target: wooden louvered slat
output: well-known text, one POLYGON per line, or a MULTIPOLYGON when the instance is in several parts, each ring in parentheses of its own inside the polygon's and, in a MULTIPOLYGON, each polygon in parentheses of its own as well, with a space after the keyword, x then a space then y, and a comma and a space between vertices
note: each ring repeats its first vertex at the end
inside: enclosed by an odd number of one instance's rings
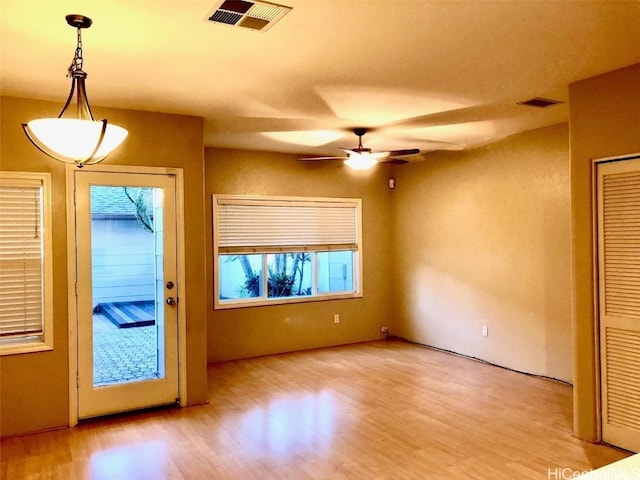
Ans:
POLYGON ((629 302, 616 301, 615 299, 614 299, 610 301, 610 310, 612 310, 616 308, 619 309, 631 312, 635 312, 640 311, 640 309, 629 302))
POLYGON ((628 300, 627 297, 617 297, 613 296, 610 300, 611 305, 617 307, 626 309, 633 312, 640 311, 640 307, 637 306, 632 300, 628 300))
POLYGON ((640 181, 637 179, 630 179, 627 181, 621 181, 618 178, 618 182, 609 180, 605 181, 606 186, 609 193, 616 194, 627 194, 631 190, 638 187, 640 185, 640 181))
POLYGON ((615 190, 608 190, 608 196, 605 200, 605 202, 613 202, 618 200, 622 198, 634 198, 632 193, 628 191, 629 189, 638 187, 634 185, 629 184, 629 185, 619 187, 615 190))
POLYGON ((606 280, 612 285, 616 285, 620 288, 632 288, 637 291, 638 287, 636 284, 628 284, 626 281, 630 276, 632 280, 635 279, 640 278, 640 275, 636 272, 621 272, 614 277, 609 276, 606 280))
POLYGON ((612 400, 609 405, 610 421, 612 424, 636 429, 640 427, 640 423, 637 418, 640 418, 640 409, 633 407, 634 400, 630 399, 626 402, 620 401, 616 402, 612 400))
POLYGON ((615 415, 610 415, 610 419, 612 423, 627 424, 634 426, 640 425, 639 417, 640 419, 640 408, 636 406, 637 399, 627 395, 616 394, 615 390, 611 388, 610 392, 617 395, 612 395, 609 405, 609 412, 615 413, 615 415))
POLYGON ((623 342, 618 342, 615 338, 609 340, 609 346, 615 346, 617 350, 610 352, 610 358, 614 359, 616 354, 624 354, 626 357, 620 357, 623 362, 629 359, 630 355, 632 356, 635 351, 636 344, 631 344, 623 342))
POLYGON ((613 282, 611 283, 615 284, 618 290, 623 292, 634 293, 639 291, 637 286, 630 286, 623 284, 625 283, 619 283, 613 282))
POLYGON ((623 363, 629 361, 634 361, 634 357, 640 358, 635 349, 635 345, 621 344, 616 344, 615 339, 609 342, 610 346, 616 345, 616 350, 610 352, 608 359, 612 360, 616 359, 616 355, 620 355, 617 358, 623 363))
POLYGON ((633 196, 618 196, 614 198, 610 198, 603 203, 607 207, 617 207, 621 209, 620 211, 633 216, 637 216, 637 211, 632 207, 640 205, 639 200, 633 196))
POLYGON ((615 287, 616 282, 621 281, 626 282, 628 287, 637 287, 637 278, 632 274, 639 269, 633 267, 635 265, 628 266, 624 265, 624 258, 616 259, 612 267, 604 279, 613 283, 608 287, 615 287), (628 273, 630 275, 623 275, 628 273))
POLYGON ((626 224, 614 225, 610 225, 606 234, 605 233, 605 238, 610 239, 619 238, 620 235, 625 235, 625 239, 628 234, 636 235, 640 230, 640 222, 631 222, 626 224))
POLYGON ((618 376, 612 375, 612 377, 617 383, 617 385, 613 383, 609 386, 612 388, 616 387, 620 388, 622 392, 626 395, 627 394, 632 394, 636 395, 640 392, 640 388, 630 380, 625 377, 618 376))
POLYGON ((638 316, 633 314, 637 312, 636 311, 624 309, 625 308, 611 308, 610 311, 610 315, 613 316, 624 317, 636 319, 638 318, 638 316))
POLYGON ((634 297, 638 295, 636 291, 626 292, 619 288, 615 290, 615 293, 610 294, 609 301, 610 304, 615 305, 626 307, 632 310, 640 310, 640 307, 634 297))
POLYGON ((633 287, 627 286, 623 284, 618 284, 617 286, 618 290, 627 293, 632 294, 636 294, 639 292, 638 291, 637 287, 633 287))
POLYGON ((618 367, 622 370, 623 370, 627 367, 632 368, 634 363, 638 362, 624 361, 619 358, 614 357, 610 357, 607 359, 611 362, 610 366, 614 366, 618 367))
MULTIPOLYGON (((614 271, 611 267, 608 274, 603 275, 603 279, 610 282, 614 283, 618 281, 622 282, 626 282, 628 278, 631 282, 639 277, 637 270, 625 268, 621 265, 619 269, 614 271)), ((631 284, 635 286, 635 282, 631 284)))
MULTIPOLYGON (((631 381, 623 377, 618 377, 616 380, 622 392, 626 393, 627 392, 632 392, 636 394, 640 392, 640 388, 635 384, 631 381)), ((615 378, 615 374, 611 376, 615 378)), ((613 388, 613 385, 610 387, 613 388)))
POLYGON ((611 227, 620 227, 620 230, 615 231, 613 230, 608 230, 607 238, 612 241, 611 247, 614 247, 616 243, 625 240, 632 240, 636 239, 636 234, 639 229, 637 228, 632 228, 628 225, 619 222, 611 227))
MULTIPOLYGON (((623 386, 616 387, 618 386, 610 384, 609 387, 609 404, 610 410, 615 409, 619 417, 625 417, 633 418, 640 412, 640 408, 637 403, 638 401, 638 392, 633 392, 623 386)), ((640 414, 634 420, 636 423, 640 423, 640 414)))
POLYGON ((602 275, 609 281, 619 279, 624 282, 625 277, 631 277, 640 278, 640 272, 632 269, 624 268, 624 264, 618 271, 612 270, 614 269, 609 269, 609 274, 602 275))
MULTIPOLYGON (((628 367, 631 368, 633 367, 633 363, 637 363, 638 362, 624 361, 620 360, 622 359, 617 359, 614 357, 609 357, 609 360, 611 363, 610 367, 614 366, 623 370, 628 367)), ((614 374, 611 378, 615 378, 614 374)))
POLYGON ((613 311, 617 309, 626 311, 631 312, 636 312, 640 311, 640 308, 630 303, 630 301, 623 301, 615 298, 610 300, 609 311, 613 311))

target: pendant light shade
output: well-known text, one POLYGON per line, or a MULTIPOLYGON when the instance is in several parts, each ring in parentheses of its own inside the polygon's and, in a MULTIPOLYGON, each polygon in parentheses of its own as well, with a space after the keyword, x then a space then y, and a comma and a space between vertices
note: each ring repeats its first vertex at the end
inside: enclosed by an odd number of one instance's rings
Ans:
POLYGON ((75 164, 79 167, 100 162, 123 142, 128 133, 124 128, 108 123, 107 119, 95 121, 86 96, 85 81, 87 75, 82 69, 82 52, 81 29, 90 27, 92 19, 79 15, 66 15, 67 24, 77 28, 77 35, 78 41, 73 61, 67 72, 72 81, 70 93, 64 106, 57 118, 44 118, 31 120, 22 126, 29 140, 40 150, 47 155, 57 160, 75 164), (67 111, 76 93, 75 106, 75 114, 67 111))
POLYGON ((67 118, 43 118, 30 121, 23 127, 30 140, 43 152, 55 159, 70 163, 81 165, 98 163, 122 143, 128 132, 124 128, 114 125, 109 125, 106 120, 98 121, 67 118))

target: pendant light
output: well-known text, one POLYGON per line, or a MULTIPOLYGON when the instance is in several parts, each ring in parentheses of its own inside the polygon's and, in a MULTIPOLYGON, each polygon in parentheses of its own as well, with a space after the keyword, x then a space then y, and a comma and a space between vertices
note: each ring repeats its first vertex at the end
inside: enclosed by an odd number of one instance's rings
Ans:
POLYGON ((75 164, 79 167, 100 162, 123 142, 128 133, 124 128, 108 123, 107 119, 95 121, 91 111, 87 97, 85 86, 86 73, 82 69, 83 64, 81 30, 91 26, 92 20, 86 16, 74 15, 66 15, 66 20, 69 25, 77 29, 77 45, 73 60, 68 70, 68 75, 71 79, 71 89, 65 105, 57 118, 43 118, 32 120, 22 125, 24 131, 31 142, 40 150, 47 155, 57 160, 75 164), (75 114, 67 111, 76 93, 75 102, 75 114), (68 116, 64 118, 66 112, 68 116))

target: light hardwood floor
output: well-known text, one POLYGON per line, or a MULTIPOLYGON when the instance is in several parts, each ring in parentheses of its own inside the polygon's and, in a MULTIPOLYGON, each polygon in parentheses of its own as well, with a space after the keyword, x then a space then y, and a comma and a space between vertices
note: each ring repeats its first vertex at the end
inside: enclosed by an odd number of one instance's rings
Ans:
POLYGON ((198 407, 151 411, 91 421, 75 428, 6 439, 0 443, 2 479, 107 479, 111 480, 164 479, 498 479, 562 479, 575 472, 589 470, 626 457, 628 453, 608 446, 590 444, 571 436, 572 387, 564 384, 520 374, 465 358, 398 341, 382 341, 209 365, 210 404, 198 407))

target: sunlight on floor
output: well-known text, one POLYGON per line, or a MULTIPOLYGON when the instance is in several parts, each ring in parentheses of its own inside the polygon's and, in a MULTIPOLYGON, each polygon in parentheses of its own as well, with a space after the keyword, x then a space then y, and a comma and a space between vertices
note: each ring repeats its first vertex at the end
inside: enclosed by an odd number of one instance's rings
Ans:
POLYGON ((145 478, 163 478, 166 471, 167 451, 166 442, 159 440, 148 442, 125 445, 120 447, 103 450, 92 454, 90 461, 90 478, 123 478, 130 478, 131 472, 141 471, 145 472, 145 478))
POLYGON ((310 393, 302 397, 287 397, 273 400, 265 407, 257 407, 247 412, 241 420, 240 425, 240 431, 255 454, 262 455, 266 451, 276 454, 284 454, 289 455, 311 451, 331 446, 336 420, 335 414, 336 406, 336 398, 330 393, 323 391, 318 393, 310 393))

